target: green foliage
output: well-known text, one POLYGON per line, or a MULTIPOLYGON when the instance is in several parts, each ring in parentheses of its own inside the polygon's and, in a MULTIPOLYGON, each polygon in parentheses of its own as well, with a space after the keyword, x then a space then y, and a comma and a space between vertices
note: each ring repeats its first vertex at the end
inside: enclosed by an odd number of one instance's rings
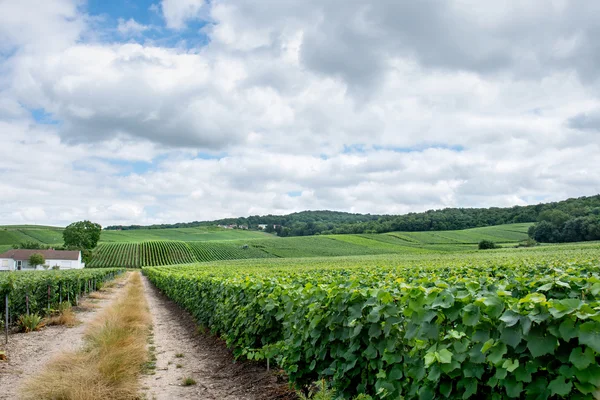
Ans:
POLYGON ((192 378, 190 377, 185 377, 182 381, 182 386, 189 386, 196 385, 197 382, 192 378))
POLYGON ((495 242, 487 240, 481 240, 478 245, 479 250, 495 249, 499 247, 497 246, 495 242))
POLYGON ((397 231, 408 232, 419 232, 456 230, 515 223, 530 223, 538 221, 549 221, 553 223, 564 223, 569 217, 583 217, 593 213, 600 215, 600 195, 588 197, 575 198, 559 202, 525 206, 517 206, 506 208, 450 208, 439 210, 431 210, 421 213, 411 213, 404 215, 394 215, 384 216, 365 214, 354 214, 330 211, 308 211, 280 216, 270 215, 223 219, 223 220, 183 223, 145 227, 137 226, 114 226, 106 229, 138 230, 164 228, 201 227, 220 224, 246 225, 254 229, 259 224, 265 224, 280 237, 295 236, 306 236, 320 234, 359 234, 393 232, 397 231))
POLYGON ((0 295, 9 294, 10 315, 15 317, 27 313, 26 299, 29 298, 29 305, 30 313, 44 313, 48 307, 48 303, 52 306, 58 305, 62 297, 63 302, 69 299, 70 303, 74 304, 76 296, 86 290, 88 282, 102 282, 113 278, 125 270, 113 268, 98 270, 65 270, 41 272, 37 271, 23 271, 0 274, 0 295))
POLYGON ((19 243, 12 246, 15 249, 38 249, 42 250, 49 249, 52 247, 35 241, 24 241, 19 243))
POLYGON ((375 267, 333 265, 302 266, 310 260, 285 261, 278 269, 276 261, 269 267, 262 261, 247 262, 230 265, 143 268, 144 272, 159 289, 194 315, 199 323, 222 336, 237 356, 252 359, 271 359, 287 372, 292 382, 302 386, 324 378, 346 399, 363 393, 377 399, 458 398, 570 398, 592 399, 600 380, 600 249, 582 246, 579 251, 559 249, 518 249, 488 253, 421 256, 420 262, 408 258, 375 267))
POLYGON ((45 263, 45 259, 43 255, 38 253, 35 253, 30 256, 28 261, 30 266, 34 268, 38 266, 39 265, 44 265, 45 263))
POLYGON ((324 378, 322 380, 312 385, 311 386, 308 391, 308 394, 305 394, 299 391, 297 393, 300 400, 333 400, 336 398, 335 391, 329 388, 324 378))
POLYGON ((19 316, 19 321, 18 321, 20 329, 25 332, 30 332, 39 330, 44 325, 42 321, 42 317, 37 314, 31 314, 29 315, 23 315, 19 316))
POLYGON ((102 229, 99 224, 86 220, 73 223, 67 226, 63 231, 64 246, 80 249, 93 249, 99 241, 102 229))

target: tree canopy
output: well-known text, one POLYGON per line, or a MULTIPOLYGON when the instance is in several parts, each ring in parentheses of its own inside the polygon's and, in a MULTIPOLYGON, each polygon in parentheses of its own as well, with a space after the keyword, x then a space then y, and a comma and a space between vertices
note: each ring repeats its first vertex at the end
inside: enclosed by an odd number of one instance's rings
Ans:
POLYGON ((38 266, 39 265, 44 265, 46 261, 43 255, 38 253, 33 253, 29 258, 29 265, 34 268, 38 266))
POLYGON ((68 248, 75 248, 83 250, 87 250, 95 248, 100 238, 102 228, 99 224, 86 220, 84 221, 74 222, 66 227, 63 232, 64 245, 68 248))
POLYGON ((585 197, 573 198, 558 202, 542 203, 535 205, 501 208, 497 207, 483 208, 451 208, 401 215, 381 215, 359 214, 331 211, 306 211, 284 215, 272 215, 232 218, 210 221, 145 226, 110 226, 105 229, 155 229, 224 225, 245 225, 250 229, 255 229, 260 224, 267 224, 266 232, 274 232, 279 236, 305 236, 319 234, 346 234, 381 233, 397 231, 429 231, 456 230, 513 223, 535 222, 544 223, 540 229, 544 232, 559 230, 573 218, 585 218, 570 223, 564 237, 561 235, 543 234, 544 240, 539 240, 541 235, 531 236, 538 241, 591 240, 586 238, 597 237, 595 217, 600 215, 600 195, 585 197), (549 229, 545 223, 552 225, 553 229, 549 229))

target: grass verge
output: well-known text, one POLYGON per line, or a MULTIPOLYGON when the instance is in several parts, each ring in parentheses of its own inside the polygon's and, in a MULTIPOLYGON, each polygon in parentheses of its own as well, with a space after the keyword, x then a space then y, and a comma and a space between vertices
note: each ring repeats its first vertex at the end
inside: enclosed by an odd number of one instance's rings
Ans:
POLYGON ((26 381, 22 391, 22 399, 54 399, 77 400, 116 399, 137 399, 139 389, 138 376, 148 357, 146 343, 151 322, 139 271, 131 274, 125 293, 95 319, 88 328, 84 337, 85 347, 81 351, 62 354, 51 362, 41 374, 26 381))

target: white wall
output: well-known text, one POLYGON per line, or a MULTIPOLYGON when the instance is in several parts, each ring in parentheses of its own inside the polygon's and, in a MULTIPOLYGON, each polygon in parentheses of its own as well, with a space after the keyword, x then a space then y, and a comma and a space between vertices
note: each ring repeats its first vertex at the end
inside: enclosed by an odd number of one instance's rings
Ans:
POLYGON ((12 259, 4 258, 0 258, 0 271, 13 271, 16 264, 14 260, 12 259))
POLYGON ((71 269, 81 269, 85 266, 84 265, 81 261, 81 255, 80 255, 78 260, 46 260, 45 266, 46 265, 47 265, 51 268, 56 265, 60 266, 60 270, 71 269))
MULTIPOLYGON (((81 261, 81 252, 78 259, 79 260, 73 260, 47 259, 45 265, 49 266, 49 269, 56 265, 60 266, 60 270, 73 269, 80 269, 84 268, 85 264, 81 261)), ((17 271, 17 261, 9 258, 0 258, 0 271, 17 271)), ((28 262, 24 260, 22 263, 22 270, 35 270, 29 266, 28 262)), ((36 270, 43 270, 46 269, 42 266, 37 266, 36 270)))

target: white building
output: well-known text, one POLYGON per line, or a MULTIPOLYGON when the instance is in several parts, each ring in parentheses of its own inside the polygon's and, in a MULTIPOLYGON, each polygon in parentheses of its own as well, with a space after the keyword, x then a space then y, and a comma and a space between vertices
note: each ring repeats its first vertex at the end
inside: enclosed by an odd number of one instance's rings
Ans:
POLYGON ((81 251, 44 250, 17 249, 13 249, 1 254, 0 255, 0 271, 36 270, 44 270, 46 265, 49 269, 54 267, 62 270, 67 269, 82 269, 85 265, 82 261, 81 251), (45 260, 44 266, 31 267, 29 264, 29 257, 34 254, 41 254, 45 260))

